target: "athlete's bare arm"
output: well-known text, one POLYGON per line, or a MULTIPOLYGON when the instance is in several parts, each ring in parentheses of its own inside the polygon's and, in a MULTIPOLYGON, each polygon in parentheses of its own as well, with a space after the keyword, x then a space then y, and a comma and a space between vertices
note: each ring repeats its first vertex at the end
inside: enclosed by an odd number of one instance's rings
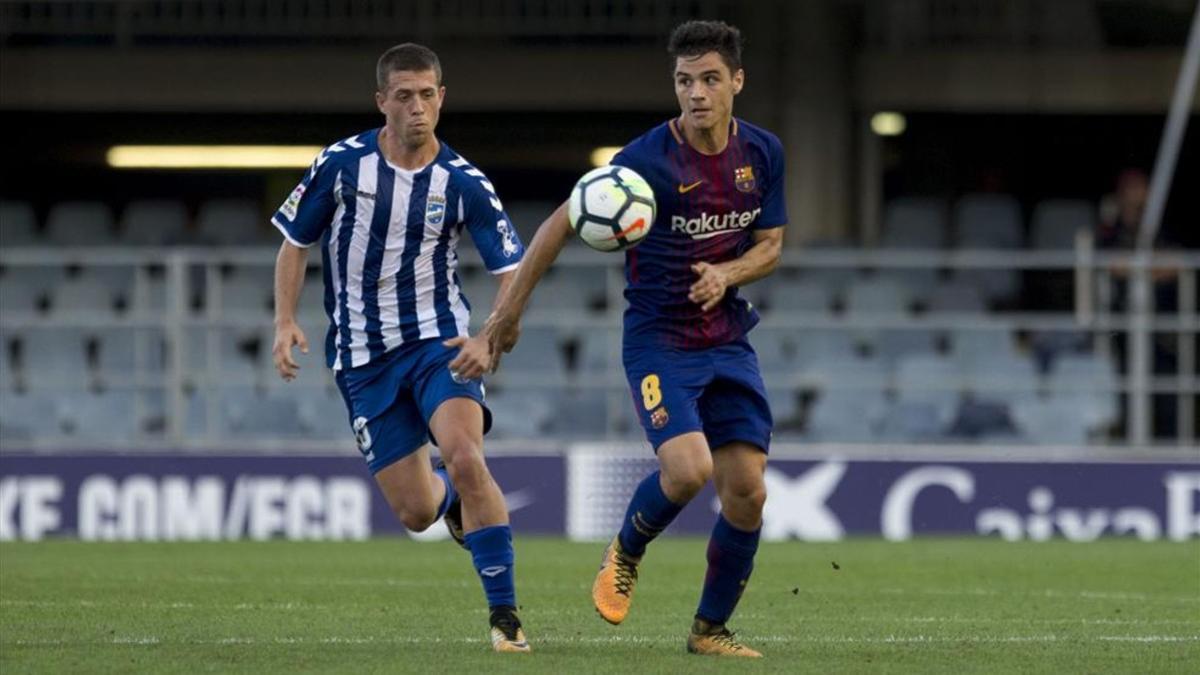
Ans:
POLYGON ((510 352, 519 338, 519 320, 534 288, 559 255, 572 233, 567 215, 568 206, 565 202, 541 224, 527 249, 507 291, 498 294, 498 304, 484 326, 483 332, 491 346, 491 354, 495 360, 503 353, 510 352))
POLYGON ((689 289, 689 300, 702 305, 703 311, 708 311, 718 304, 729 286, 742 286, 767 276, 772 273, 777 266, 782 248, 783 226, 753 232, 755 244, 740 257, 723 263, 713 264, 702 262, 692 265, 692 269, 699 277, 689 289))
POLYGON ((308 250, 284 241, 281 245, 276 261, 274 285, 275 307, 275 336, 273 346, 273 362, 283 380, 291 380, 295 378, 300 367, 292 357, 292 346, 298 346, 303 354, 308 352, 308 345, 305 335, 295 321, 296 310, 305 274, 308 250))

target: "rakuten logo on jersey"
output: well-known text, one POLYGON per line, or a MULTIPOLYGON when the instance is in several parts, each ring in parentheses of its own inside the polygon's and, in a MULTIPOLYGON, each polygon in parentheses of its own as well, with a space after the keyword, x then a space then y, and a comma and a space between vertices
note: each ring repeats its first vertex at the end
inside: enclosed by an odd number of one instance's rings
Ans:
POLYGON ((684 233, 695 239, 703 239, 733 232, 747 228, 761 213, 761 208, 756 208, 751 211, 734 211, 723 214, 712 215, 702 212, 698 217, 689 219, 679 216, 672 216, 671 223, 671 231, 684 233))

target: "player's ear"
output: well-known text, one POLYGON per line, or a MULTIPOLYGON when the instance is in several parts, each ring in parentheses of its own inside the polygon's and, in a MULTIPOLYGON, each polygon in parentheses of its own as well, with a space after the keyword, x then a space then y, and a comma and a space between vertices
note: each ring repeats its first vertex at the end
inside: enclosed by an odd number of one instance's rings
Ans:
POLYGON ((384 108, 384 103, 386 100, 386 95, 384 92, 376 91, 375 94, 375 101, 378 109, 381 114, 386 114, 384 108))
POLYGON ((438 93, 439 105, 444 103, 446 91, 446 87, 444 85, 438 87, 438 93))
POLYGON ((739 68, 734 73, 732 78, 733 92, 735 95, 739 94, 743 87, 745 77, 743 69, 739 68))

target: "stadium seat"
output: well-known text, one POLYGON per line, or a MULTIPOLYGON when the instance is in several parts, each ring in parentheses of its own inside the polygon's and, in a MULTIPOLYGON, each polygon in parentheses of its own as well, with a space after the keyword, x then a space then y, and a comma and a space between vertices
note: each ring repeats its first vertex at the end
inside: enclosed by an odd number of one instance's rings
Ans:
POLYGON ((1033 248, 1041 250, 1073 249, 1076 233, 1081 230, 1090 231, 1094 229, 1098 220, 1095 208, 1091 203, 1085 200, 1063 199, 1047 199, 1038 203, 1033 211, 1031 229, 1031 244, 1033 248))
POLYGON ((498 383, 509 384, 518 383, 522 384, 533 383, 543 386, 561 386, 566 384, 567 376, 565 357, 557 328, 531 326, 523 328, 519 341, 512 352, 503 357, 500 368, 493 377, 498 383))
POLYGON ((24 441, 55 435, 58 429, 54 426, 55 397, 49 393, 37 391, 24 391, 0 389, 0 439, 7 442, 24 441))
POLYGON ((1061 444, 1079 446, 1087 443, 1089 439, 1088 421, 1083 418, 1074 402, 1052 399, 1028 399, 1017 402, 1011 410, 1011 416, 1018 429, 1024 437, 1037 444, 1061 444))
POLYGON ((767 326, 761 326, 750 334, 749 339, 756 353, 760 367, 765 376, 769 374, 778 377, 785 377, 796 368, 795 353, 793 338, 794 330, 767 326))
MULTIPOLYGON (((845 311, 849 319, 860 318, 870 318, 876 316, 911 316, 910 309, 913 302, 913 292, 895 279, 872 277, 856 279, 847 289, 845 295, 845 311)), ((853 328, 856 341, 877 348, 880 337, 885 329, 872 327, 853 328)))
POLYGON ((175 200, 139 200, 128 203, 122 215, 120 230, 122 243, 137 246, 164 246, 182 243, 186 237, 187 213, 183 203, 175 200))
POLYGON ((50 309, 53 315, 76 318, 85 317, 89 319, 100 320, 113 318, 116 314, 115 296, 107 285, 88 275, 81 275, 78 277, 64 281, 55 288, 51 298, 50 309))
POLYGON ((920 250, 939 250, 945 248, 947 241, 946 204, 940 199, 908 197, 891 201, 885 207, 880 247, 887 249, 920 250))
POLYGON ((37 224, 35 212, 30 204, 26 202, 5 200, 0 202, 0 247, 7 248, 25 246, 36 246, 42 242, 37 230, 37 224))
POLYGON ((237 199, 215 199, 204 202, 200 207, 197 216, 197 237, 200 243, 221 246, 235 246, 259 243, 260 230, 264 228, 266 220, 261 214, 259 208, 253 201, 237 199))
MULTIPOLYGON (((574 273, 560 270, 555 270, 545 276, 535 289, 528 304, 524 317, 530 321, 559 322, 579 318, 589 313, 591 305, 598 300, 597 296, 603 292, 602 286, 598 289, 586 287, 574 273)), ((494 298, 494 293, 484 295, 484 305, 475 305, 485 314, 489 312, 494 298)))
POLYGON ((794 352, 794 360, 797 366, 804 369, 815 364, 820 364, 828 360, 850 358, 854 356, 855 350, 852 333, 847 329, 834 329, 803 329, 795 332, 793 340, 794 352))
POLYGON ((503 203, 504 209, 523 244, 527 246, 542 223, 547 218, 557 209, 558 204, 547 201, 522 201, 518 200, 503 203))
POLYGON ((999 358, 1016 359, 1022 356, 1011 333, 1007 328, 997 327, 998 328, 960 329, 951 331, 949 337, 950 355, 961 365, 965 367, 972 362, 999 358))
MULTIPOLYGON (((883 230, 879 247, 888 250, 941 251, 946 247, 947 239, 946 205, 942 200, 929 198, 902 198, 890 202, 885 208, 883 230)), ((886 268, 879 271, 880 277, 893 280, 917 292, 926 292, 937 284, 938 270, 931 268, 886 268)))
POLYGON ((844 390, 831 390, 822 393, 814 400, 805 417, 804 434, 809 440, 821 442, 854 443, 865 443, 875 441, 889 406, 887 399, 882 392, 867 392, 844 390))
POLYGON ((31 390, 46 391, 82 391, 91 385, 91 379, 86 346, 86 335, 78 328, 39 328, 25 331, 20 335, 21 351, 20 363, 23 381, 31 390))
POLYGON ((998 353, 990 357, 970 359, 963 363, 968 386, 975 400, 994 402, 1010 406, 1017 402, 1037 397, 1040 384, 1036 364, 1032 358, 1021 355, 998 353))
MULTIPOLYGON (((1009 195, 985 194, 970 194, 962 197, 955 206, 956 246, 964 250, 1014 250, 1024 247, 1024 236, 1020 208, 1015 198, 1009 195)), ((1001 301, 1012 298, 1020 288, 1020 271, 1011 269, 989 268, 985 269, 958 269, 955 276, 961 281, 977 285, 989 299, 1001 301)))
MULTIPOLYGON (((547 427, 547 432, 562 437, 598 438, 604 436, 607 429, 610 412, 609 404, 614 401, 604 389, 568 389, 560 392, 553 400, 553 405, 547 427)), ((620 404, 627 404, 628 394, 622 392, 619 396, 620 404)))
POLYGON ((552 399, 539 390, 489 388, 484 402, 492 414, 493 425, 488 438, 522 438, 526 439, 543 437, 553 413, 552 399))
POLYGON ((1050 399, 1075 406, 1075 413, 1085 421, 1089 429, 1097 429, 1114 423, 1118 412, 1118 391, 1119 380, 1115 363, 1097 354, 1063 354, 1053 362, 1047 385, 1050 399))
POLYGON ((939 355, 913 355, 901 358, 897 364, 894 379, 896 401, 889 413, 886 425, 888 435, 908 440, 932 440, 948 427, 958 406, 965 378, 959 363, 948 357, 939 355))
POLYGON ((973 285, 958 283, 946 283, 935 286, 926 297, 925 303, 927 311, 934 313, 982 313, 986 311, 986 302, 981 292, 973 285))
POLYGON ((767 306, 772 314, 779 312, 809 312, 820 313, 829 311, 831 303, 831 296, 828 290, 824 285, 811 281, 801 280, 790 283, 776 283, 770 286, 767 298, 767 306))
POLYGON ((49 243, 59 246, 108 246, 117 244, 112 212, 108 205, 101 202, 84 201, 58 203, 51 208, 47 217, 46 238, 49 243))
POLYGON ((212 392, 217 397, 218 409, 218 432, 240 438, 291 438, 303 436, 304 431, 298 416, 295 400, 289 396, 275 396, 254 385, 247 385, 223 383, 212 392))
POLYGON ((874 344, 874 353, 887 362, 894 363, 906 356, 918 354, 931 354, 937 351, 938 345, 938 332, 932 329, 916 328, 904 329, 883 330, 874 344))
POLYGON ((10 270, 3 279, 0 279, 0 306, 6 315, 17 314, 33 314, 39 311, 39 299, 42 293, 31 281, 25 277, 13 273, 18 270, 10 270))
POLYGON ((132 440, 138 435, 140 428, 139 417, 136 413, 135 397, 133 391, 113 389, 87 393, 73 398, 71 407, 62 413, 61 418, 64 429, 72 436, 81 440, 106 441, 115 442, 132 440))
POLYGON ((619 330, 588 329, 580 331, 574 366, 577 376, 586 376, 589 380, 608 373, 620 373, 622 368, 622 358, 621 335, 619 330))
POLYGON ((135 376, 159 376, 166 370, 166 340, 162 329, 157 327, 138 327, 123 326, 97 329, 94 333, 97 345, 97 371, 101 382, 108 384, 130 379, 135 376))
MULTIPOLYGON (((315 387, 297 387, 290 391, 277 393, 279 397, 290 396, 295 403, 298 421, 306 438, 350 441, 353 437, 344 400, 334 385, 315 387)), ((332 382, 332 375, 326 374, 327 378, 332 382)))
POLYGON ((274 290, 270 270, 255 268, 253 269, 240 269, 220 284, 220 299, 222 312, 231 313, 245 313, 247 319, 253 319, 257 316, 265 320, 270 316, 274 290))

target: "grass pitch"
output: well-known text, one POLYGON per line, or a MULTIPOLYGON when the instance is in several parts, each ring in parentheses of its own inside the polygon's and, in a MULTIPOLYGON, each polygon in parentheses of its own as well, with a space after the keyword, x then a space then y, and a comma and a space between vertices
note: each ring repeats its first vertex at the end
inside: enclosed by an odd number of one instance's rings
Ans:
POLYGON ((495 655, 489 651, 483 595, 466 553, 448 542, 423 544, 395 538, 356 543, 215 543, 111 544, 64 542, 0 545, 0 672, 417 672, 666 672, 732 670, 762 672, 1194 672, 1200 661, 1200 543, 1170 544, 1114 540, 1088 544, 1012 544, 989 540, 924 540, 901 544, 865 540, 830 544, 783 543, 762 545, 755 574, 730 627, 767 657, 760 662, 707 659, 684 654, 684 641, 704 573, 704 541, 666 538, 651 545, 629 619, 620 627, 607 626, 593 611, 588 594, 603 545, 518 537, 518 596, 534 655, 495 655))

